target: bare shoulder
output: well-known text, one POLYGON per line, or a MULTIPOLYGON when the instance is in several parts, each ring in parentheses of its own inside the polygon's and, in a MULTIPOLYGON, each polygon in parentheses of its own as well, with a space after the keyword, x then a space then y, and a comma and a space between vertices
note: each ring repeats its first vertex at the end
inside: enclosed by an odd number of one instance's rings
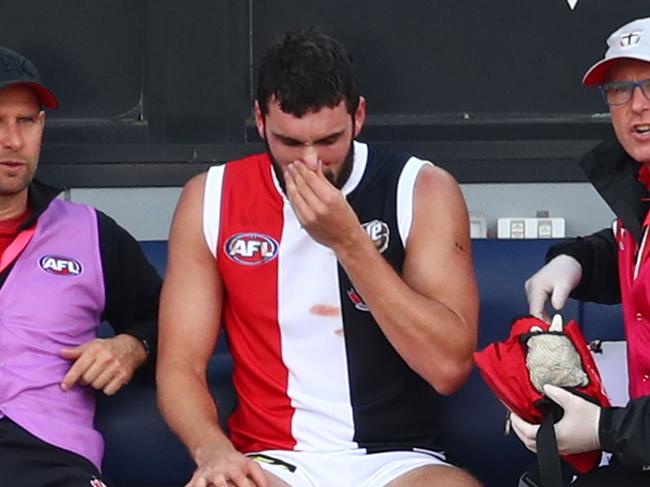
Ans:
POLYGON ((174 220, 185 218, 188 213, 191 215, 200 215, 203 205, 203 201, 205 189, 205 185, 207 177, 207 173, 204 172, 193 177, 186 183, 183 189, 177 205, 174 220))
POLYGON ((202 204, 207 176, 207 172, 203 172, 193 177, 184 185, 179 202, 179 206, 183 204, 193 205, 202 204))
POLYGON ((198 243, 201 235, 204 192, 207 173, 202 173, 193 177, 185 184, 176 207, 170 231, 169 244, 170 242, 170 251, 173 251, 177 244, 185 245, 191 242, 198 243))
POLYGON ((196 175, 191 178, 185 185, 184 190, 195 190, 199 188, 203 188, 207 177, 208 172, 203 172, 196 175))
POLYGON ((459 197, 462 201, 462 195, 459 185, 453 176, 447 171, 441 167, 429 164, 424 164, 420 170, 417 177, 415 189, 416 193, 416 198, 423 197, 439 203, 443 203, 451 197, 455 200, 459 197))
POLYGON ((468 212, 460 186, 451 174, 441 167, 426 164, 420 170, 417 177, 414 194, 414 220, 418 226, 423 224, 427 226, 434 225, 461 229, 468 225, 468 212))

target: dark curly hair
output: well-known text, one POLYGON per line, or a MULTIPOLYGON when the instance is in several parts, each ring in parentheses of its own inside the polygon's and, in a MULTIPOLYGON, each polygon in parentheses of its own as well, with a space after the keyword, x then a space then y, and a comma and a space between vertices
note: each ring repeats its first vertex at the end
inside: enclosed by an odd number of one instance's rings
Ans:
POLYGON ((359 103, 359 93, 353 75, 354 68, 351 54, 341 43, 325 34, 318 27, 304 27, 287 34, 265 53, 258 71, 256 99, 263 114, 268 114, 268 104, 272 97, 278 100, 281 110, 300 118, 309 111, 317 111, 324 107, 334 108, 344 99, 348 113, 354 114, 359 103))

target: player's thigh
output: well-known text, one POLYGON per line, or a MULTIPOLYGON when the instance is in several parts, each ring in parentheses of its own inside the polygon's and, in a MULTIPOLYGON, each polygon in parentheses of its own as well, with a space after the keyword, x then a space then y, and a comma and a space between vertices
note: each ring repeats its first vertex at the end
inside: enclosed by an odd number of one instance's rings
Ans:
POLYGON ((453 487, 481 487, 481 484, 468 473, 456 467, 445 465, 431 465, 416 468, 398 477, 386 485, 386 487, 432 487, 436 486, 453 487))

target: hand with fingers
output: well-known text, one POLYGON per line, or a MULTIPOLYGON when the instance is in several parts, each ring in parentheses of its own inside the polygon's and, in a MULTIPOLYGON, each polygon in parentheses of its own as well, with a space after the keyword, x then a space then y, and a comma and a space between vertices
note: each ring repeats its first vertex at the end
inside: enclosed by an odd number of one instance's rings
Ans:
POLYGON ((196 461, 198 466, 192 477, 185 487, 268 487, 268 483, 262 469, 257 462, 239 453, 230 446, 226 447, 222 445, 211 445, 202 448, 197 455, 196 461))
POLYGON ((322 163, 316 168, 310 168, 303 162, 298 160, 289 165, 284 174, 286 185, 287 196, 302 227, 318 242, 331 248, 335 247, 357 232, 362 232, 363 230, 356 215, 339 189, 334 186, 323 172, 322 163))
MULTIPOLYGON (((544 389, 545 395, 559 405, 563 410, 563 416, 554 426, 558 450, 561 455, 581 453, 600 449, 599 432, 599 426, 601 407, 560 387, 545 384, 544 389)), ((528 423, 513 412, 510 417, 512 428, 525 446, 533 452, 537 451, 536 437, 540 425, 528 423)))
POLYGON ((77 384, 84 386, 90 386, 97 390, 101 390, 108 395, 113 395, 131 379, 135 371, 146 359, 146 350, 140 340, 130 335, 122 334, 106 339, 96 339, 76 347, 59 351, 62 358, 72 362, 72 366, 61 382, 61 387, 65 392, 77 384))
POLYGON ((550 323, 550 318, 545 309, 548 299, 555 310, 559 310, 563 308, 570 294, 580 282, 582 275, 582 265, 574 258, 563 254, 555 257, 525 282, 525 289, 529 306, 529 313, 534 316, 550 323))

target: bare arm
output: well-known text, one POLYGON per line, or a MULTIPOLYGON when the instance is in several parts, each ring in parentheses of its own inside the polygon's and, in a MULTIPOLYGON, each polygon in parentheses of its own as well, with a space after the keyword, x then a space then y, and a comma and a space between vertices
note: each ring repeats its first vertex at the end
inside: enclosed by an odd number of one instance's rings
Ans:
POLYGON ((238 454, 219 426, 216 406, 210 394, 206 378, 207 365, 215 346, 219 330, 222 304, 222 286, 214 258, 211 254, 203 237, 202 220, 205 174, 192 179, 185 187, 176 210, 169 238, 168 265, 161 296, 158 364, 157 368, 158 404, 166 422, 188 448, 198 467, 189 485, 225 484, 228 479, 236 485, 250 485, 247 477, 255 480, 254 484, 262 487, 266 485, 260 469, 255 463, 238 454))
POLYGON ((460 189, 452 177, 440 168, 424 167, 419 173, 415 188, 414 215, 411 232, 407 242, 402 276, 398 275, 381 256, 342 195, 329 184, 320 171, 312 172, 298 161, 287 170, 287 191, 298 217, 314 239, 332 248, 387 338, 408 364, 442 394, 451 394, 465 381, 472 368, 472 354, 476 345, 478 313, 478 298, 471 258, 468 215, 460 189))

